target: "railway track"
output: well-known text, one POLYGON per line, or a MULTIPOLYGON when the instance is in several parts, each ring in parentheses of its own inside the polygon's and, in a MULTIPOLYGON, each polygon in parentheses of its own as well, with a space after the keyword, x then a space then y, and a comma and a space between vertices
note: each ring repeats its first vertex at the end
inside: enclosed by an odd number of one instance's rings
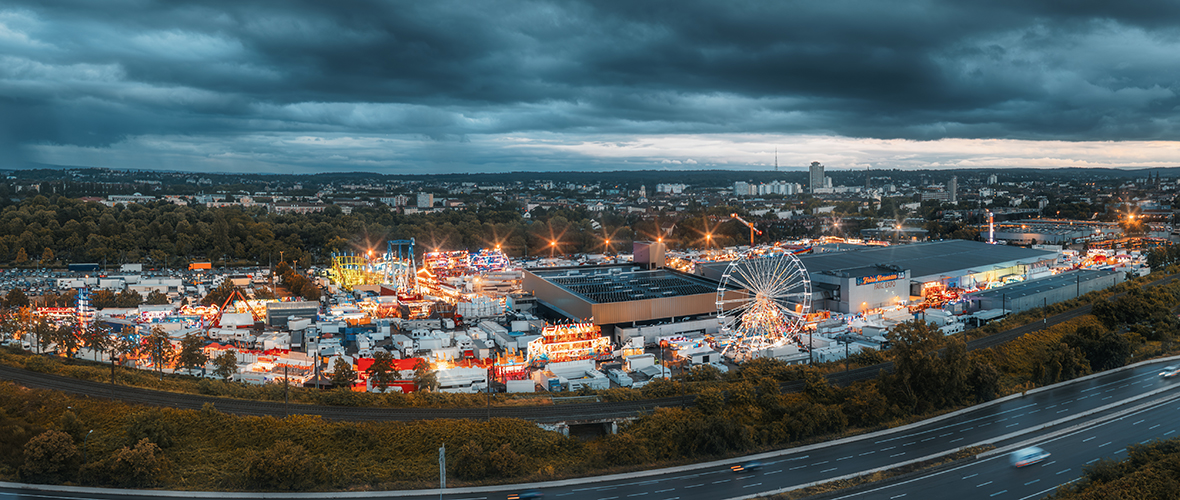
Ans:
MULTIPOLYGON (((7 380, 25 387, 54 390, 82 396, 119 400, 128 403, 198 410, 209 402, 220 411, 237 415, 282 417, 291 414, 317 415, 327 419, 346 421, 410 421, 428 419, 465 419, 516 418, 544 423, 553 422, 623 418, 651 412, 660 407, 679 407, 691 405, 696 396, 690 395, 638 401, 481 408, 396 408, 350 407, 279 403, 177 393, 110 384, 36 372, 0 365, 0 380, 7 380)), ((1089 314, 1093 306, 1084 305, 1050 317, 1042 322, 1034 322, 986 337, 975 339, 967 343, 968 350, 991 348, 1032 332, 1089 314)), ((843 386, 877 377, 880 371, 892 372, 893 362, 885 363, 826 375, 830 383, 843 386)), ((780 384, 783 392, 800 392, 803 388, 803 380, 780 384)), ((1175 281, 1180 275, 1174 275, 1148 283, 1144 287, 1160 286, 1175 281)), ((1113 299, 1120 297, 1121 293, 1109 297, 1113 299)))
POLYGON ((543 422, 555 422, 629 417, 653 411, 656 407, 676 407, 690 405, 695 396, 683 396, 637 401, 594 403, 478 408, 390 408, 329 406, 246 400, 168 392, 82 380, 56 375, 33 372, 0 364, 0 378, 30 388, 56 390, 82 396, 118 400, 129 403, 198 410, 208 403, 223 412, 248 416, 270 416, 281 417, 291 414, 318 415, 328 419, 354 421, 405 421, 452 418, 459 419, 514 418, 543 422))

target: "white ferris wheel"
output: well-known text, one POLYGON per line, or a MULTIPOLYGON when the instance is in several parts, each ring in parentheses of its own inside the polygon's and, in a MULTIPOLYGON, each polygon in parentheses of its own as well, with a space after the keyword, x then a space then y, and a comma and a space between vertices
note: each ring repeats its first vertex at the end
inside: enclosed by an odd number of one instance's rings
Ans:
POLYGON ((812 289, 809 276, 800 259, 788 252, 765 256, 756 256, 750 251, 730 262, 722 276, 717 292, 716 302, 722 337, 730 337, 723 353, 735 348, 754 350, 799 341, 799 334, 805 327, 807 315, 810 311, 812 289))

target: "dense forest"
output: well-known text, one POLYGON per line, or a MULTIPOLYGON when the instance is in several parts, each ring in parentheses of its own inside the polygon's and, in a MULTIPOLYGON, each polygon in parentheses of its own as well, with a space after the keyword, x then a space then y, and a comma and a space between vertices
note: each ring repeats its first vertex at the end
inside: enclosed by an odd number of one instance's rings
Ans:
MULTIPOLYGON (((512 256, 545 256, 578 253, 629 252, 632 240, 664 238, 671 246, 698 247, 733 244, 748 240, 747 228, 727 217, 735 208, 715 207, 685 214, 669 234, 660 230, 661 218, 592 213, 580 208, 536 208, 526 220, 518 206, 512 203, 427 214, 399 215, 384 207, 359 208, 346 215, 335 205, 313 214, 274 214, 262 208, 214 208, 183 206, 165 202, 108 206, 66 197, 38 195, 0 209, 0 262, 22 266, 62 266, 70 262, 104 262, 110 265, 138 261, 154 266, 179 267, 194 261, 212 261, 219 265, 263 265, 283 259, 303 267, 327 262, 334 252, 383 252, 385 239, 416 239, 419 254, 433 250, 477 249, 499 245, 512 256)), ((787 225, 780 230, 772 229, 759 239, 765 241, 793 234, 814 232, 813 226, 787 225)))

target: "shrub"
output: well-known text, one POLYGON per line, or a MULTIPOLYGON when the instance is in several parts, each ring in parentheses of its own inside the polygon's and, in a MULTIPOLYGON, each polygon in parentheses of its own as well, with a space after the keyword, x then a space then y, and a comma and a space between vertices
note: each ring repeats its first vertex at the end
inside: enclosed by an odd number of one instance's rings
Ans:
POLYGON ((42 483, 60 483, 72 477, 78 468, 79 454, 72 437, 64 432, 56 430, 48 430, 32 438, 23 448, 24 462, 20 469, 20 479, 27 482, 42 483))
POLYGON ((327 483, 327 472, 325 466, 315 457, 311 455, 301 446, 282 439, 262 452, 253 452, 248 455, 243 475, 247 483, 266 489, 281 490, 305 490, 327 483))
POLYGON ((169 463, 158 446, 144 437, 133 448, 125 447, 103 460, 82 466, 81 475, 88 483, 126 487, 153 487, 161 484, 169 469, 169 463))
POLYGON ((129 445, 134 445, 145 439, 155 444, 160 448, 167 448, 172 446, 175 431, 169 421, 154 411, 146 410, 129 415, 125 423, 124 428, 129 445))

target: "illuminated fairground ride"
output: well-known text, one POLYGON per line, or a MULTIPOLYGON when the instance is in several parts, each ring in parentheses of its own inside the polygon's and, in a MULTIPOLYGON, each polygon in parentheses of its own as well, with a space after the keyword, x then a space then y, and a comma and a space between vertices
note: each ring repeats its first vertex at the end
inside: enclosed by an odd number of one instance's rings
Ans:
POLYGON ((718 289, 716 302, 721 330, 719 337, 728 339, 722 354, 736 347, 739 351, 760 349, 790 342, 799 342, 799 334, 805 327, 811 304, 811 284, 808 273, 800 260, 790 252, 782 252, 778 254, 758 257, 748 253, 730 262, 723 275, 718 289))
POLYGON ((368 255, 346 254, 332 254, 331 280, 337 285, 347 290, 359 285, 394 284, 398 286, 399 294, 412 295, 417 294, 417 287, 413 248, 414 239, 407 240, 391 240, 387 242, 387 252, 383 255, 375 257, 371 251, 368 255))
POLYGON ((331 279, 337 285, 347 290, 351 290, 355 286, 377 284, 381 282, 384 278, 382 274, 374 271, 370 263, 370 259, 362 255, 350 254, 334 254, 332 258, 331 279))

